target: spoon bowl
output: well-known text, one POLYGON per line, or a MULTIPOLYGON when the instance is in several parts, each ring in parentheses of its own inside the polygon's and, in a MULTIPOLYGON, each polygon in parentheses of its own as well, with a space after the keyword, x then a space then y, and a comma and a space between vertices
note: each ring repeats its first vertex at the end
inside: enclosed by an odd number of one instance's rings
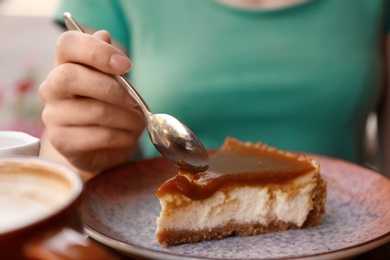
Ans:
MULTIPOLYGON (((207 170, 209 165, 209 157, 207 152, 202 143, 190 129, 174 117, 166 114, 152 114, 147 104, 128 80, 121 75, 111 75, 136 101, 140 106, 144 114, 146 122, 146 127, 151 141, 161 155, 170 160, 180 169, 190 172, 195 173, 207 170)), ((76 30, 81 32, 85 32, 72 17, 70 13, 64 13, 63 15, 66 26, 68 30, 76 30)))
POLYGON ((192 172, 199 172, 207 170, 209 163, 207 152, 198 138, 193 134, 191 130, 175 118, 167 114, 155 114, 150 117, 147 126, 148 133, 152 142, 158 151, 165 157, 173 162, 181 169, 192 172))

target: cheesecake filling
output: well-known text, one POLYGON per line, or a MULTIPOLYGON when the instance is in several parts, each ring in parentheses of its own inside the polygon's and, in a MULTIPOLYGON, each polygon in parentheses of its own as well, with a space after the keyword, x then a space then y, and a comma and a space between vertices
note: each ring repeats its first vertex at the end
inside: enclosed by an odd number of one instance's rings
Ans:
POLYGON ((291 223, 299 227, 305 222, 309 212, 313 207, 313 201, 312 194, 317 182, 314 173, 300 177, 288 185, 288 190, 284 187, 277 185, 273 186, 255 187, 239 187, 218 191, 208 198, 203 200, 192 200, 181 194, 177 194, 173 195, 167 194, 160 198, 160 203, 162 207, 161 217, 157 218, 157 233, 164 230, 203 230, 223 226, 229 223, 234 223, 248 224, 256 222, 266 226, 270 223, 277 220, 287 223, 291 223))

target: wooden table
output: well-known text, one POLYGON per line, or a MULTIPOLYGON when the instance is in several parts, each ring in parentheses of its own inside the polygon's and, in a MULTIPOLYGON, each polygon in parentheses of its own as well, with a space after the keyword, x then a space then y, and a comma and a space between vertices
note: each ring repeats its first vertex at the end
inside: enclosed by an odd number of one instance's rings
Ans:
POLYGON ((390 259, 390 242, 389 242, 384 245, 370 251, 359 256, 353 259, 360 260, 365 260, 369 259, 380 260, 386 260, 390 259))

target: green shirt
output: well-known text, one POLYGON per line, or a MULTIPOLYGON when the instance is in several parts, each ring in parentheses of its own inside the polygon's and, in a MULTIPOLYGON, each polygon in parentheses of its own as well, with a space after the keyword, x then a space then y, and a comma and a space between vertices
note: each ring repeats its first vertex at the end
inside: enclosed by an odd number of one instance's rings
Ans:
MULTIPOLYGON (((84 26, 94 29, 106 29, 119 42, 128 49, 133 63, 130 78, 154 113, 165 113, 170 114, 182 121, 197 135, 207 148, 215 148, 221 145, 226 136, 232 136, 243 141, 262 142, 279 148, 327 155, 361 163, 364 155, 364 133, 367 116, 378 104, 382 89, 382 40, 386 32, 387 9, 385 0, 316 0, 290 7, 266 11, 237 9, 223 5, 214 0, 64 0, 57 11, 57 19, 61 19, 62 12, 69 11, 84 26)), ((146 156, 157 155, 156 151, 148 139, 144 137, 143 144, 146 156)))

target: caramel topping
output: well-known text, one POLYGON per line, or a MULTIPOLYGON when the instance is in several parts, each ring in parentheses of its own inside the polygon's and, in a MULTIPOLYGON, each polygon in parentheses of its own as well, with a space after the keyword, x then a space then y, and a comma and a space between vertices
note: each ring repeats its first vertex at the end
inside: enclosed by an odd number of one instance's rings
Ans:
POLYGON ((284 152, 260 143, 257 144, 243 143, 231 138, 227 138, 222 148, 210 157, 210 166, 207 171, 195 174, 180 171, 177 175, 164 183, 162 185, 157 192, 158 198, 165 194, 180 193, 193 200, 198 200, 205 199, 211 196, 221 187, 225 188, 243 186, 259 186, 284 184, 297 178, 313 171, 316 167, 311 159, 307 156, 284 152))

